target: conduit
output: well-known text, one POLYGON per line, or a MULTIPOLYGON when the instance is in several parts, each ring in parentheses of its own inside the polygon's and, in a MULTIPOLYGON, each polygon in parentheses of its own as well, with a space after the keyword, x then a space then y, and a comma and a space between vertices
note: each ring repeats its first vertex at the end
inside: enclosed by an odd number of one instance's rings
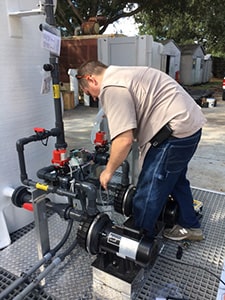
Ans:
POLYGON ((73 243, 71 245, 66 251, 55 258, 50 265, 33 280, 25 289, 14 298, 14 300, 23 300, 27 294, 29 294, 41 281, 42 280, 56 267, 65 259, 67 255, 69 255, 72 250, 74 249, 77 244, 77 239, 75 239, 73 243))
MULTIPOLYGON (((50 261, 55 255, 59 250, 64 245, 68 238, 70 234, 72 228, 73 222, 73 220, 69 220, 66 231, 61 241, 51 250, 46 254, 45 254, 41 260, 40 260, 32 267, 27 271, 22 273, 21 277, 20 277, 17 279, 1 293, 0 294, 0 299, 4 299, 5 296, 6 298, 9 294, 11 292, 21 284, 22 284, 27 281, 28 278, 39 268, 44 264, 50 261)), ((20 298, 18 299, 22 299, 24 298, 20 298)))

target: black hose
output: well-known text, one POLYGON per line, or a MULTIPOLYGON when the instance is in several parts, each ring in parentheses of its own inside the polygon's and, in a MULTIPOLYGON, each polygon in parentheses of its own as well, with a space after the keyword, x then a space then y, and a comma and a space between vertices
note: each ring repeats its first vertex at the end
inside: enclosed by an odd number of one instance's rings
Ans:
POLYGON ((44 278, 57 266, 65 259, 67 255, 69 255, 72 250, 74 249, 77 244, 77 239, 74 240, 74 241, 68 249, 61 254, 56 257, 48 267, 35 278, 33 282, 32 282, 21 292, 13 299, 16 300, 23 300, 25 296, 31 292, 39 283, 43 278, 44 278))
POLYGON ((57 256, 48 267, 36 277, 34 281, 29 284, 26 288, 15 297, 12 299, 17 300, 21 300, 25 299, 25 296, 31 292, 39 283, 42 279, 46 277, 46 275, 52 271, 61 261, 57 256))
POLYGON ((70 253, 70 251, 71 253, 76 246, 77 244, 77 239, 74 240, 74 241, 67 250, 66 250, 61 254, 57 256, 61 259, 62 262, 65 258, 66 258, 66 255, 67 257, 70 253))
POLYGON ((61 241, 51 250, 46 254, 44 255, 42 259, 37 262, 34 266, 27 271, 22 273, 22 275, 18 278, 10 285, 3 291, 0 294, 0 299, 3 299, 8 296, 10 292, 11 292, 17 287, 21 284, 28 280, 29 276, 31 275, 39 268, 44 264, 46 263, 55 256, 55 255, 59 250, 64 245, 68 238, 71 232, 72 227, 73 223, 73 220, 69 220, 67 228, 65 233, 61 241))
POLYGON ((18 278, 10 285, 3 291, 0 294, 0 299, 5 299, 9 294, 11 292, 21 284, 25 282, 29 277, 31 275, 39 268, 45 263, 47 263, 52 257, 50 253, 47 253, 42 259, 38 261, 38 263, 27 271, 23 273, 22 273, 21 277, 18 278))
POLYGON ((49 252, 52 256, 53 258, 55 255, 59 250, 64 245, 68 238, 71 232, 73 224, 73 220, 69 220, 68 223, 66 231, 61 241, 51 250, 49 252))

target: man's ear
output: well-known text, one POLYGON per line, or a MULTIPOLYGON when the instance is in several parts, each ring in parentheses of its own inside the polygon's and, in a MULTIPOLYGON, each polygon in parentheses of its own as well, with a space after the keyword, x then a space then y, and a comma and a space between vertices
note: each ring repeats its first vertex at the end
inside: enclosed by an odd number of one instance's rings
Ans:
POLYGON ((98 82, 95 76, 91 75, 90 77, 90 81, 93 85, 97 86, 98 84, 98 82))

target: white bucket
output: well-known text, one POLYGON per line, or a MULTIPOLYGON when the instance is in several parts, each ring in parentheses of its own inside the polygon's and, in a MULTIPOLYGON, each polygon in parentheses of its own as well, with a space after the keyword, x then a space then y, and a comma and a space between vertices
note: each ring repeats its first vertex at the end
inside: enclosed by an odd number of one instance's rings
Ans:
POLYGON ((208 107, 210 108, 215 107, 215 99, 213 98, 207 98, 206 100, 208 103, 208 107))

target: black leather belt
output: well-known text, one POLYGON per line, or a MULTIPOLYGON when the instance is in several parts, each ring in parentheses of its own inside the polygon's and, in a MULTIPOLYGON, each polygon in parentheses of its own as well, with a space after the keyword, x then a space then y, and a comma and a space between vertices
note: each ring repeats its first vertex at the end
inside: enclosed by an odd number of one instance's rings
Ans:
POLYGON ((150 141, 150 142, 153 147, 157 147, 163 142, 167 139, 171 137, 172 133, 173 132, 168 123, 166 125, 162 127, 159 131, 150 141))

